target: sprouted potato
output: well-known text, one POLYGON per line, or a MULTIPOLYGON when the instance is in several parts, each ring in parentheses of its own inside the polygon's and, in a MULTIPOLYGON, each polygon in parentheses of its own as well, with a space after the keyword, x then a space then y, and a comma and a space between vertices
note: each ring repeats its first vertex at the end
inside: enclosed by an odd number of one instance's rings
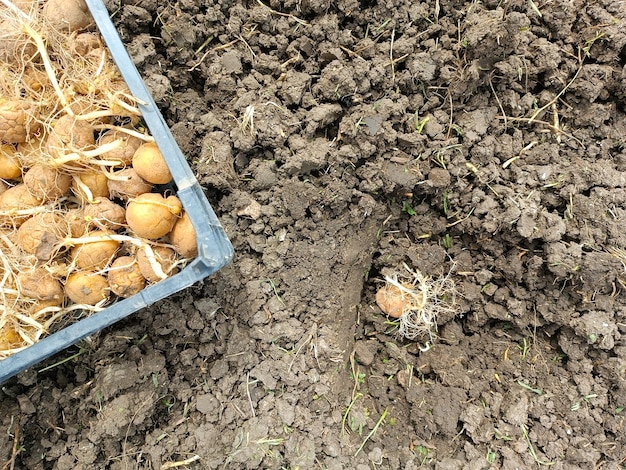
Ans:
POLYGON ((169 196, 165 199, 162 195, 155 193, 146 193, 138 196, 130 201, 127 207, 126 216, 127 223, 132 231, 138 236, 142 238, 153 239, 157 239, 169 234, 182 210, 182 205, 176 196, 169 196))
POLYGON ((193 258, 197 256, 198 252, 196 233, 189 216, 185 211, 181 217, 177 220, 169 234, 169 238, 171 243, 178 254, 185 258, 193 258))
POLYGON ((146 283, 146 279, 142 274, 135 257, 131 256, 120 256, 112 264, 108 272, 108 281, 111 291, 122 298, 126 298, 136 294, 144 288, 146 283))
POLYGON ((390 276, 385 276, 385 285, 376 292, 376 301, 380 309, 389 316, 398 319, 398 334, 412 340, 425 337, 429 339, 424 347, 429 348, 433 341, 437 328, 437 317, 445 313, 455 313, 458 307, 455 301, 457 291, 454 282, 449 274, 439 278, 431 278, 424 275, 418 270, 412 270, 404 263, 405 273, 395 273, 390 276))
POLYGON ((97 32, 84 0, 0 0, 0 280, 0 359, 28 347, 55 328, 55 324, 70 312, 97 312, 116 299, 134 295, 147 286, 173 275, 197 253, 194 230, 176 195, 157 193, 159 185, 169 184, 173 178, 161 153, 141 122, 141 113, 97 32))

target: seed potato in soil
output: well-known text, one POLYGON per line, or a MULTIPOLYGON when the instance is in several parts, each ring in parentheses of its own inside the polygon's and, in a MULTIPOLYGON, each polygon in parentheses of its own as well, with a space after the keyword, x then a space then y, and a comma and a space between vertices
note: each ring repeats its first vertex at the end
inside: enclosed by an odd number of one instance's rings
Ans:
POLYGON ((183 0, 168 3, 120 1, 107 3, 122 38, 236 248, 234 262, 205 281, 137 313, 5 383, 0 394, 0 463, 8 468, 197 469, 545 468, 622 468, 626 461, 626 235, 626 115, 626 9, 618 1, 422 1, 258 2, 183 0), (454 287, 454 294, 433 297, 441 309, 434 324, 411 340, 399 334, 401 321, 383 314, 376 295, 392 278, 412 287, 411 272, 454 287))

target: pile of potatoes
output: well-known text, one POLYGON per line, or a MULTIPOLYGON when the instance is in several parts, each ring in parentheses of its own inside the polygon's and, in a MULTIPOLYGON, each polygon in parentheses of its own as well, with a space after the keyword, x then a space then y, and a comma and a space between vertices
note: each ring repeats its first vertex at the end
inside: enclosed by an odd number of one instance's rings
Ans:
POLYGON ((1 0, 0 7, 0 219, 0 271, 2 302, 0 313, 0 359, 32 344, 70 317, 74 319, 84 312, 97 311, 116 299, 135 295, 148 285, 172 275, 197 254, 196 233, 175 192, 170 171, 163 156, 142 123, 140 113, 93 25, 93 21, 83 0, 13 1, 1 0))

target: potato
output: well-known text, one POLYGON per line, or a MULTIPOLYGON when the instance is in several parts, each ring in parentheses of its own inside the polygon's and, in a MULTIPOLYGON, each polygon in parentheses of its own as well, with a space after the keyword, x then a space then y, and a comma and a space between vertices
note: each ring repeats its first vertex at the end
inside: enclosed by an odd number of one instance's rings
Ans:
POLYGON ((163 246, 152 246, 153 257, 152 262, 148 256, 146 250, 143 248, 138 251, 136 256, 138 266, 143 276, 150 282, 157 282, 163 279, 155 270, 153 263, 158 263, 163 274, 167 276, 174 275, 177 271, 175 266, 176 260, 176 252, 171 248, 163 246))
MULTIPOLYGON (((40 93, 49 83, 49 78, 44 69, 36 68, 36 62, 26 64, 30 66, 25 69, 20 79, 23 83, 26 93, 40 93)), ((33 136, 36 138, 39 136, 33 136)))
POLYGON ((32 209, 40 206, 42 201, 31 194, 28 189, 24 184, 19 184, 10 188, 0 195, 0 211, 5 214, 0 215, 0 223, 9 224, 18 226, 30 217, 27 215, 21 217, 14 213, 19 210, 32 209))
POLYGON ((119 205, 104 197, 97 197, 93 203, 84 205, 82 213, 84 218, 89 226, 95 226, 101 229, 115 231, 119 230, 125 222, 125 209, 119 205))
POLYGON ((17 143, 17 155, 24 164, 26 166, 30 166, 33 164, 42 160, 42 156, 47 156, 46 145, 46 138, 40 133, 25 142, 17 143))
POLYGON ((38 267, 18 274, 17 278, 20 292, 25 296, 31 299, 44 302, 46 306, 58 306, 62 304, 64 299, 64 291, 61 283, 42 267, 38 267))
POLYGON ((139 176, 149 183, 158 184, 166 184, 172 181, 172 175, 168 167, 164 157, 155 142, 148 142, 141 145, 134 154, 132 161, 132 165, 139 176))
POLYGON ((99 197, 109 198, 108 178, 102 171, 94 170, 74 175, 71 187, 72 191, 82 203, 89 202, 99 197), (90 194, 86 194, 88 190, 90 194))
POLYGON ((34 106, 26 102, 17 100, 0 100, 0 141, 7 143, 18 143, 25 142, 38 131, 40 125, 37 119, 38 115, 34 106))
POLYGON ((80 57, 86 56, 90 52, 95 49, 99 49, 101 46, 101 42, 98 34, 90 32, 84 32, 76 35, 70 43, 70 46, 73 54, 80 57))
POLYGON ((152 185, 141 178, 132 167, 114 173, 113 178, 108 180, 108 186, 111 199, 116 197, 125 200, 138 196, 145 193, 149 193, 152 189, 152 185))
POLYGON ((0 178, 9 180, 14 179, 19 179, 22 175, 22 171, 20 162, 16 155, 15 149, 12 145, 4 144, 0 146, 0 178))
POLYGON ((12 3, 18 8, 24 12, 28 14, 32 14, 32 13, 36 8, 37 10, 37 0, 12 0, 12 3))
POLYGON ((94 132, 93 128, 88 122, 77 120, 69 115, 63 115, 54 123, 53 132, 47 137, 46 146, 48 152, 52 157, 56 158, 77 150, 88 150, 93 148, 95 143, 94 132))
POLYGON ((120 140, 121 144, 118 148, 104 153, 100 158, 111 161, 120 161, 120 166, 130 166, 134 155, 136 151, 142 144, 142 140, 136 137, 123 132, 115 130, 111 130, 102 135, 98 141, 98 146, 110 143, 116 140, 120 140))
POLYGON ((5 191, 9 189, 9 185, 2 180, 0 178, 0 195, 5 192, 5 191))
POLYGON ((70 275, 66 280, 64 288, 66 296, 73 302, 77 304, 94 305, 108 298, 110 294, 108 283, 106 277, 91 271, 79 271, 70 275))
POLYGON ((80 30, 84 30, 93 23, 92 17, 84 0, 48 0, 44 6, 44 15, 48 23, 55 29, 62 32, 69 33, 80 30))
POLYGON ((31 41, 29 36, 21 30, 15 21, 7 19, 0 21, 0 30, 2 33, 0 43, 0 61, 10 65, 16 65, 24 63, 34 56, 37 50, 36 45, 31 41))
POLYGON ((375 299, 377 304, 382 311, 387 315, 394 318, 399 318, 403 315, 407 301, 401 289, 393 285, 385 285, 377 291, 375 299))
POLYGON ((13 326, 8 324, 4 324, 0 329, 0 351, 4 351, 21 347, 25 343, 21 337, 13 326))
POLYGON ((32 195, 40 199, 44 202, 52 201, 68 193, 72 182, 72 176, 62 172, 57 169, 41 164, 36 164, 24 174, 23 182, 29 190, 32 195))
POLYGON ((111 234, 105 231, 97 230, 87 234, 83 239, 101 239, 101 240, 90 242, 86 240, 82 243, 73 247, 70 254, 72 260, 78 268, 87 270, 91 269, 96 270, 103 269, 112 259, 119 247, 120 242, 108 238, 111 234))
POLYGON ((110 290, 115 294, 121 297, 126 298, 131 296, 139 292, 145 287, 146 281, 140 270, 135 258, 131 256, 123 256, 116 259, 110 267, 107 277, 110 290))
POLYGON ((160 238, 170 232, 182 210, 182 205, 177 197, 171 196, 165 198, 161 195, 156 193, 145 193, 131 200, 128 204, 126 212, 126 216, 127 224, 136 235, 141 238, 154 239, 160 238))
POLYGON ((53 258, 58 252, 59 246, 59 242, 67 236, 68 227, 66 222, 61 214, 57 213, 48 212, 34 215, 26 221, 18 228, 15 241, 20 248, 27 253, 36 255, 37 259, 41 261, 47 261, 53 258))
POLYGON ((169 235, 170 242, 179 255, 185 258, 195 258, 198 254, 197 239, 196 232, 189 216, 185 211, 180 218, 176 222, 169 235))
POLYGON ((88 224, 84 217, 83 208, 74 208, 69 210, 64 214, 64 218, 66 223, 68 227, 68 231, 69 235, 73 238, 77 238, 85 236, 88 232, 88 224))

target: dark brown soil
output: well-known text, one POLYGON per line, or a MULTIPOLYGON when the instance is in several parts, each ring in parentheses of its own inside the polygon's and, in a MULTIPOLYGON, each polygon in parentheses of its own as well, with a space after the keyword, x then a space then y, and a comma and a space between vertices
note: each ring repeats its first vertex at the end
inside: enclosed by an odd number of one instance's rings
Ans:
POLYGON ((159 303, 7 382, 0 393, 0 462, 6 469, 129 468, 253 469, 490 468, 624 469, 626 454, 626 251, 626 99, 626 7, 616 0, 355 1, 321 2, 314 0, 280 2, 112 0, 108 4, 122 36, 236 248, 235 261, 207 281, 159 303), (450 273, 459 290, 458 316, 439 319, 438 338, 430 349, 396 336, 397 326, 382 314, 373 298, 385 274, 404 271, 403 263, 434 278, 450 273))

